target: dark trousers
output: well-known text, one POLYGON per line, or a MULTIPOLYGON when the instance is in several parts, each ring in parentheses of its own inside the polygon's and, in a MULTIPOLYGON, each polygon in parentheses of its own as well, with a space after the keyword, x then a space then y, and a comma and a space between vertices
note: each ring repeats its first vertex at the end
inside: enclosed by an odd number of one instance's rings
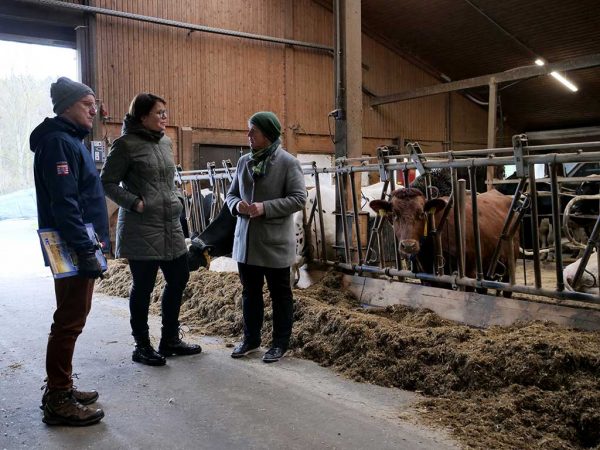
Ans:
POLYGON ((272 300, 273 324, 272 346, 287 349, 289 345, 293 321, 293 298, 290 283, 290 268, 270 268, 238 263, 239 274, 242 285, 242 301, 244 325, 244 340, 252 345, 261 343, 261 332, 264 314, 263 288, 265 277, 272 300))
POLYGON ((163 273, 166 283, 162 293, 161 301, 162 317, 162 337, 172 337, 178 334, 179 324, 178 320, 183 292, 189 278, 189 272, 186 254, 180 257, 170 261, 153 261, 128 260, 133 279, 129 302, 130 309, 132 333, 135 338, 146 339, 149 333, 148 320, 148 314, 151 294, 154 287, 159 266, 163 273))
POLYGON ((48 341, 46 357, 47 385, 49 390, 66 390, 72 388, 72 360, 76 341, 83 329, 90 310, 94 284, 94 280, 78 276, 54 280, 57 308, 54 314, 48 341))

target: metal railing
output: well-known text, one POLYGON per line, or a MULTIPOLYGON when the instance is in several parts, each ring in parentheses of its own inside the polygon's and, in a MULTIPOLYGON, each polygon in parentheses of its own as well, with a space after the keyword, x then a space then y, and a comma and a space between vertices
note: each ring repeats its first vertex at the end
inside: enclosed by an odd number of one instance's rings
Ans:
MULTIPOLYGON (((560 243, 564 238, 574 240, 572 235, 564 230, 570 219, 586 219, 588 228, 593 228, 586 245, 579 243, 584 252, 583 261, 569 286, 576 286, 593 251, 599 252, 600 219, 597 214, 575 215, 568 209, 563 213, 560 198, 578 198, 572 192, 566 193, 561 188, 561 184, 592 180, 600 182, 597 178, 558 176, 563 163, 600 162, 600 142, 593 142, 528 146, 526 135, 514 136, 511 148, 440 152, 423 154, 416 143, 408 143, 405 153, 394 155, 382 148, 374 158, 337 159, 335 167, 319 167, 314 163, 303 164, 304 174, 314 177, 313 202, 304 215, 304 228, 313 250, 313 259, 342 270, 360 274, 383 275, 432 283, 441 283, 456 289, 492 290, 537 296, 550 299, 600 303, 600 292, 588 293, 567 290, 563 275, 565 262, 560 244, 555 246, 554 286, 543 285, 541 255, 549 250, 540 248, 538 227, 542 214, 539 209, 537 184, 542 181, 548 184, 551 209, 546 215, 553 225, 554 243, 560 243), (377 173, 382 184, 379 199, 387 199, 396 188, 396 181, 408 187, 408 172, 417 168, 426 180, 425 196, 430 199, 436 196, 429 175, 432 170, 450 169, 452 191, 447 210, 438 230, 435 223, 430 224, 440 250, 444 239, 453 239, 457 244, 454 265, 449 271, 450 258, 439 251, 434 258, 434 267, 421 267, 400 257, 396 235, 385 238, 385 229, 390 226, 383 216, 370 217, 368 225, 361 221, 360 192, 356 184, 356 175, 363 173, 377 173), (467 230, 465 218, 467 199, 466 180, 458 180, 458 169, 468 169, 469 191, 477 192, 477 169, 485 167, 502 167, 508 165, 516 166, 516 188, 491 260, 483 261, 482 256, 478 195, 470 195, 470 207, 472 211, 472 230, 467 230), (502 242, 510 242, 520 231, 523 282, 517 282, 516 264, 506 268, 498 261, 502 242), (322 195, 324 187, 319 180, 319 174, 334 174, 336 207, 327 206, 328 213, 337 216, 334 240, 327 230, 322 195), (476 274, 473 279, 465 275, 465 233, 473 233, 476 274), (452 220, 456 224, 454 236, 442 236, 441 229, 444 220, 452 220), (549 176, 541 180, 535 178, 534 167, 537 163, 547 166, 549 176), (533 283, 527 281, 527 265, 533 265, 533 283), (509 282, 498 280, 501 271, 509 271, 509 282), (392 248, 392 260, 384 258, 385 250, 392 248), (527 238, 531 241, 530 248, 524 249, 527 238), (365 225, 368 239, 362 239, 365 225)), ((200 203, 196 198, 202 182, 209 182, 213 190, 213 199, 218 213, 219 196, 224 193, 235 169, 225 167, 181 173, 183 187, 189 186, 191 200, 188 217, 191 229, 202 231, 204 222, 203 214, 197 210, 200 203)))

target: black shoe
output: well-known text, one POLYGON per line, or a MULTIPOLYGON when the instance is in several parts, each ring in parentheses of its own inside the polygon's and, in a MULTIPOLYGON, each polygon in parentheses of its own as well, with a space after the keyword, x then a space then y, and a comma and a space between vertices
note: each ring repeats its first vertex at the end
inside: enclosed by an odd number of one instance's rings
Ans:
POLYGON ((191 344, 185 343, 182 339, 177 336, 170 338, 162 338, 160 342, 158 351, 161 355, 165 356, 180 355, 192 355, 201 353, 202 349, 200 345, 195 344, 191 344))
POLYGON ((272 347, 265 353, 262 359, 264 363, 270 363, 279 361, 284 355, 286 353, 286 349, 285 349, 281 347, 272 347))
POLYGON ((151 366, 162 366, 166 364, 166 359, 160 354, 156 352, 149 342, 142 344, 138 344, 137 343, 132 355, 132 361, 151 366))
POLYGON ((231 354, 231 358, 240 358, 249 354, 259 351, 260 344, 253 345, 243 341, 236 346, 231 354))

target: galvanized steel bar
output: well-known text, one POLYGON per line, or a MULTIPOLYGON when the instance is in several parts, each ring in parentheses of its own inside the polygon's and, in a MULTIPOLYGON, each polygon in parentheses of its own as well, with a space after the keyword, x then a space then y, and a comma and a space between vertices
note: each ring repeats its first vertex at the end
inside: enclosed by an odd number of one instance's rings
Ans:
POLYGON ((372 266, 362 266, 330 261, 326 261, 325 264, 342 270, 346 272, 361 273, 368 273, 393 277, 402 277, 434 282, 440 282, 453 285, 475 288, 482 287, 488 289, 492 289, 532 295, 538 295, 561 300, 576 300, 596 304, 600 304, 600 297, 590 294, 580 292, 566 291, 555 291, 547 289, 537 289, 529 286, 517 285, 512 285, 508 283, 486 280, 479 281, 467 277, 461 278, 449 275, 438 276, 426 273, 415 273, 405 270, 398 270, 391 268, 380 268, 372 266))
POLYGON ((477 192, 476 167, 470 167, 469 172, 471 194, 472 224, 475 248, 476 264, 476 280, 483 280, 483 268, 481 252, 481 243, 478 212, 477 192))
POLYGON ((461 205, 460 195, 458 186, 457 171, 453 167, 451 170, 452 188, 453 196, 457 199, 454 203, 453 213, 454 223, 455 245, 457 252, 456 258, 457 258, 457 270, 460 278, 464 277, 464 249, 462 245, 462 230, 460 221, 461 213, 460 209, 461 205))
POLYGON ((91 6, 65 2, 56 0, 16 0, 23 3, 52 6, 57 8, 75 10, 95 14, 99 14, 150 23, 189 30, 229 36, 272 43, 289 45, 333 53, 333 48, 325 45, 293 40, 230 30, 229 30, 166 19, 126 12, 91 6))
POLYGON ((336 181, 336 186, 340 208, 338 217, 341 217, 342 228, 344 241, 344 250, 345 262, 350 262, 351 260, 350 246, 347 226, 346 209, 346 201, 344 197, 345 189, 345 181, 346 173, 338 173, 336 181))
POLYGON ((461 238, 460 245, 462 249, 462 267, 464 272, 466 265, 466 232, 467 234, 466 225, 466 182, 463 178, 458 181, 458 191, 460 219, 460 234, 461 238))
POLYGON ((597 219, 592 232, 588 240, 588 243, 584 251, 584 253, 581 259, 572 283, 572 287, 576 290, 578 287, 579 282, 585 270, 590 257, 593 251, 598 245, 598 237, 600 234, 600 214, 597 219))
MULTIPOLYGON (((321 249, 322 259, 326 259, 326 247, 324 227, 324 222, 322 206, 321 192, 320 179, 317 173, 313 172, 315 178, 316 200, 318 209, 319 221, 319 230, 321 237, 321 249)), ((312 165, 313 169, 316 169, 316 163, 313 162, 312 165)), ((316 241, 315 246, 316 247, 318 243, 316 241)))
POLYGON ((593 54, 541 66, 533 65, 520 67, 497 73, 491 74, 445 83, 423 87, 390 95, 374 97, 370 102, 370 106, 374 106, 434 95, 488 85, 492 79, 498 84, 505 82, 518 80, 540 76, 549 74, 555 71, 559 72, 579 69, 600 66, 600 54, 593 54))
POLYGON ((557 287, 557 291, 563 291, 565 287, 564 285, 563 270, 563 262, 561 240, 561 231, 560 208, 558 188, 557 177, 557 164, 555 163, 550 164, 551 188, 552 208, 553 228, 555 243, 555 255, 557 287))
POLYGON ((362 248, 362 244, 360 235, 360 231, 359 214, 356 195, 356 190, 355 179, 353 175, 350 175, 351 193, 352 199, 353 215, 355 228, 357 248, 357 255, 359 264, 363 264, 362 248))
MULTIPOLYGON (((430 159, 423 162, 423 166, 428 169, 441 168, 455 168, 484 167, 489 165, 498 166, 513 165, 515 160, 511 157, 492 157, 488 158, 472 158, 445 160, 434 160, 430 159)), ((536 155, 530 155, 524 157, 526 163, 537 164, 542 164, 572 162, 597 162, 600 158, 600 152, 585 152, 581 153, 554 154, 536 155)), ((363 166, 351 166, 345 167, 341 170, 334 168, 318 168, 316 173, 357 172, 379 172, 379 165, 365 165, 363 166)), ((412 162, 386 163, 387 170, 394 170, 415 169, 416 165, 412 162)), ((596 143, 596 146, 600 148, 600 143, 596 143)))
POLYGON ((540 258, 539 235, 539 229, 538 231, 539 222, 538 215, 537 188, 534 168, 530 166, 529 169, 529 186, 531 206, 531 232, 533 251, 534 281, 535 288, 541 288, 541 267, 540 258))
POLYGON ((493 278, 503 243, 506 242, 513 219, 517 203, 520 197, 526 182, 526 178, 521 178, 512 200, 507 216, 505 219, 501 233, 497 243, 487 271, 487 278, 493 278))

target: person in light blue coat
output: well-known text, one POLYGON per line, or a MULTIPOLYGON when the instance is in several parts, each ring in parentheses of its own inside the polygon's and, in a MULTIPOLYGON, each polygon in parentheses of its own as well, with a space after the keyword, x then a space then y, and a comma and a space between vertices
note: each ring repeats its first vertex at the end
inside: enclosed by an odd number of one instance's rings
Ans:
POLYGON ((290 267, 295 258, 295 235, 293 227, 293 214, 303 209, 306 201, 306 191, 303 172, 299 161, 282 147, 280 139, 281 125, 274 112, 256 112, 248 121, 248 135, 251 152, 238 160, 235 177, 227 195, 226 202, 232 214, 238 217, 235 233, 232 257, 238 262, 239 275, 243 287, 242 298, 244 325, 244 338, 236 347, 231 356, 236 359, 258 350, 260 346, 264 311, 262 288, 266 278, 272 301, 273 315, 273 332, 271 348, 263 356, 263 362, 277 362, 288 349, 293 323, 293 298, 290 283, 290 267))

